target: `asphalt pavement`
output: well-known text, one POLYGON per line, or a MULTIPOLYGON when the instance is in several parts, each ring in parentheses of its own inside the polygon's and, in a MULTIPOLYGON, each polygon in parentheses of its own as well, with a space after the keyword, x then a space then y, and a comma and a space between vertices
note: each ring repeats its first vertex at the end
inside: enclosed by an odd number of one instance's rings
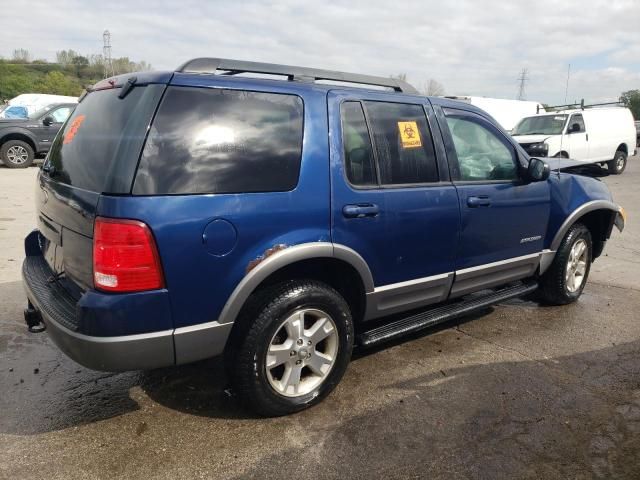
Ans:
POLYGON ((28 334, 21 314, 26 302, 19 278, 23 237, 35 224, 33 197, 36 169, 18 170, 0 169, 0 479, 134 478, 290 478, 295 480, 329 478, 406 478, 543 479, 640 478, 640 238, 640 158, 633 157, 624 175, 604 179, 629 215, 625 233, 615 232, 603 255, 593 266, 589 283, 579 303, 563 307, 543 307, 530 301, 512 300, 483 312, 375 350, 357 350, 342 383, 322 404, 298 414, 274 419, 257 418, 242 409, 227 391, 221 362, 216 359, 188 366, 153 371, 112 374, 89 371, 62 355, 45 334, 28 334))

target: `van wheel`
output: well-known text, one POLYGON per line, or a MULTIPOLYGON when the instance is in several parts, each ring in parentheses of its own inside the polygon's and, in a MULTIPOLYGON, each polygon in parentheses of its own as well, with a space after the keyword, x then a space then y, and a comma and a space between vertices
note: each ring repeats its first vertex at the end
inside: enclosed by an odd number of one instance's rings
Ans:
POLYGON ((625 170, 627 162, 627 154, 622 151, 616 151, 616 153, 613 160, 607 162, 608 169, 611 174, 615 174, 617 175, 621 174, 625 170))
POLYGON ((341 379, 350 360, 353 346, 353 326, 351 314, 348 304, 334 289, 321 282, 307 280, 283 282, 252 295, 238 320, 240 334, 231 339, 234 343, 230 354, 225 357, 232 387, 242 403, 250 409, 264 416, 279 416, 302 410, 319 402, 333 390, 341 379))
POLYGON ((0 159, 8 168, 27 168, 33 163, 34 157, 34 150, 28 143, 18 140, 10 140, 4 143, 0 149, 0 159))
POLYGON ((555 305, 565 305, 576 301, 580 296, 586 284, 592 260, 592 240, 590 232, 582 223, 576 223, 569 230, 563 240, 549 269, 542 275, 541 282, 540 296, 544 303, 555 305))

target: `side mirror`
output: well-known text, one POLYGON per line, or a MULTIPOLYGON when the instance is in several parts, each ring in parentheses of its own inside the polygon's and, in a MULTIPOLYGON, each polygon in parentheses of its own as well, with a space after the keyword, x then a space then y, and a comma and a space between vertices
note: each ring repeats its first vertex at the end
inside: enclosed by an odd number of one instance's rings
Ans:
POLYGON ((54 123, 54 118, 51 116, 47 116, 43 119, 42 123, 46 126, 49 126, 54 123))
POLYGON ((573 123, 570 127, 568 131, 568 133, 580 132, 580 125, 577 123, 573 123))
POLYGON ((530 159, 527 171, 529 179, 534 182, 547 180, 550 175, 550 169, 549 164, 542 160, 534 157, 530 159))

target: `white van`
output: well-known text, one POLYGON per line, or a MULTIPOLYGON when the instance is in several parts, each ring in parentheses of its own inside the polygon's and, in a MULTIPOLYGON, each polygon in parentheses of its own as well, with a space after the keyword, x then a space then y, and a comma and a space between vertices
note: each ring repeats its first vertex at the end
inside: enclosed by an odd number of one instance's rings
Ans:
POLYGON ((518 122, 524 117, 536 114, 545 111, 543 105, 538 102, 495 98, 475 96, 445 96, 448 98, 460 101, 476 106, 490 114, 505 130, 511 131, 518 122))
POLYGON ((522 119, 511 133, 514 138, 532 157, 561 157, 593 163, 607 164, 609 171, 617 175, 624 171, 628 156, 635 154, 636 136, 633 117, 629 109, 620 107, 603 107, 568 110, 531 116, 522 119))

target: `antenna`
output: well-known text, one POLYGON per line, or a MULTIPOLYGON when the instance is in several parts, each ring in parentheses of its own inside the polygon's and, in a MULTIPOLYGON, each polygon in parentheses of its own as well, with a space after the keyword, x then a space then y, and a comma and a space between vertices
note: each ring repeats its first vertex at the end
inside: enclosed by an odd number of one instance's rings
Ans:
POLYGON ((114 76, 114 71, 112 62, 111 51, 111 35, 108 29, 103 32, 103 52, 104 78, 114 76))
POLYGON ((524 68, 523 68, 518 79, 519 81, 519 89, 517 99, 520 100, 524 100, 526 99, 526 95, 525 91, 526 83, 528 80, 528 69, 524 68))
POLYGON ((571 65, 569 64, 568 63, 567 79, 566 81, 565 96, 564 100, 566 105, 568 94, 569 83, 570 75, 570 69, 571 65))

